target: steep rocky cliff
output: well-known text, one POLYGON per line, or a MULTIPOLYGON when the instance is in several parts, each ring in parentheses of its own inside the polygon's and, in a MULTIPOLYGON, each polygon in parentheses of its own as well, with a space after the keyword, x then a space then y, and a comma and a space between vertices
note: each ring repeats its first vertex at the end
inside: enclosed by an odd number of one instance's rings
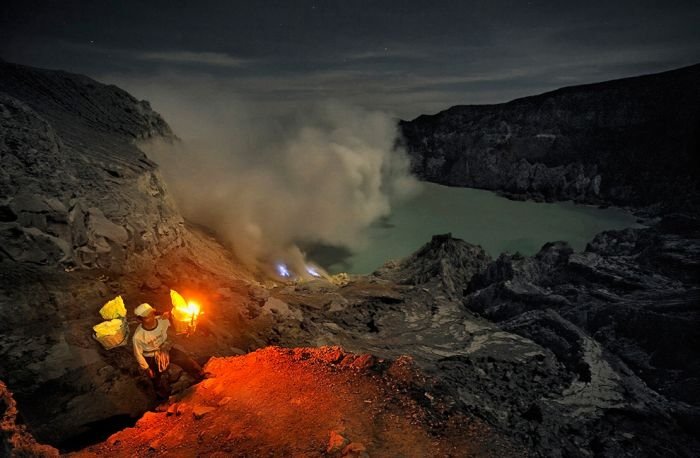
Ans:
POLYGON ((641 206, 657 204, 665 208, 698 208, 700 189, 697 177, 700 173, 700 64, 663 73, 566 88, 501 104, 476 106, 456 106, 435 115, 426 115, 400 123, 406 148, 411 157, 414 173, 426 180, 447 185, 474 187, 498 191, 515 198, 561 200, 641 206))
POLYGON ((136 145, 136 141, 158 136, 167 139, 173 138, 169 127, 147 102, 139 101, 115 86, 106 86, 83 76, 0 62, 0 159, 3 165, 0 174, 0 239, 4 258, 39 265, 60 265, 66 268, 104 268, 109 270, 130 271, 182 242, 183 222, 166 193, 157 168, 136 145))

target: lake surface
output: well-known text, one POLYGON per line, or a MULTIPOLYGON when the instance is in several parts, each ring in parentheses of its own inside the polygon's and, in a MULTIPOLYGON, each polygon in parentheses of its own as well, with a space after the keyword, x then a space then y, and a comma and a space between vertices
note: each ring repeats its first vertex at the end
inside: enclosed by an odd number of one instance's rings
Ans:
MULTIPOLYGON (((465 188, 453 188, 430 183, 424 183, 420 194, 395 206, 391 215, 367 230, 367 245, 356 252, 345 252, 337 250, 316 251, 315 260, 323 265, 332 273, 344 272, 360 274, 370 273, 390 259, 397 259, 409 255, 431 239, 432 235, 451 232, 453 236, 481 246, 494 258, 506 251, 532 255, 539 251, 543 244, 550 241, 567 240, 575 250, 582 250, 595 234, 604 230, 640 227, 631 213, 618 208, 601 209, 593 206, 576 205, 570 202, 548 203, 514 201, 498 196, 494 192, 465 188)), ((309 255, 314 260, 314 252, 309 255)))

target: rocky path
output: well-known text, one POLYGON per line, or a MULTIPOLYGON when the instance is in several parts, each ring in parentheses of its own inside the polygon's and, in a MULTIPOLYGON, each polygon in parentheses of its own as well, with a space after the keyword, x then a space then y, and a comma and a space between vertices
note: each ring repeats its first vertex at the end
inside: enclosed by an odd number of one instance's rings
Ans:
POLYGON ((447 410, 438 398, 420 389, 425 380, 407 358, 390 364, 377 360, 371 356, 346 353, 336 347, 286 349, 269 347, 244 356, 212 359, 205 368, 214 375, 161 407, 160 412, 148 412, 135 426, 116 433, 104 442, 71 455, 75 457, 190 456, 259 456, 292 457, 350 456, 417 457, 522 456, 523 451, 496 433, 482 421, 447 410))

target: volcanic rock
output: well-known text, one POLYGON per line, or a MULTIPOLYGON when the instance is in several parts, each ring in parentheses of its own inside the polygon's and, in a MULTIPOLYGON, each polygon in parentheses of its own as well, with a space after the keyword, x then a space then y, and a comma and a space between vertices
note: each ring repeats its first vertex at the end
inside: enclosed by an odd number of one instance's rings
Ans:
POLYGON ((3 173, 0 177, 0 199, 5 209, 1 240, 5 256, 15 261, 46 265, 75 266, 81 268, 103 268, 115 271, 127 271, 150 258, 183 243, 183 222, 166 193, 157 168, 136 146, 135 141, 158 137, 173 141, 174 137, 166 123, 144 102, 140 102, 114 86, 106 86, 82 76, 0 62, 0 157, 3 163, 3 173))
POLYGON ((356 352, 368 352, 381 359, 396 359, 389 370, 413 388, 397 382, 397 389, 411 389, 427 403, 438 393, 446 406, 475 414, 526 443, 533 454, 540 456, 561 456, 599 453, 604 456, 618 456, 631 449, 636 456, 651 456, 662 449, 679 456, 693 456, 700 448, 697 436, 698 402, 697 394, 698 366, 693 355, 697 342, 699 287, 692 256, 700 242, 694 218, 684 218, 682 228, 670 223, 644 228, 600 233, 584 252, 576 252, 565 242, 548 243, 533 257, 504 254, 492 262, 478 248, 449 236, 438 236, 405 260, 387 264, 371 277, 356 277, 336 292, 346 300, 343 309, 309 308, 307 297, 280 290, 272 293, 303 313, 302 330, 292 340, 306 339, 310 343, 336 342, 356 352), (410 368, 413 364, 430 377, 422 380, 410 368), (405 366, 401 353, 412 355, 405 366))
MULTIPOLYGON (((234 263, 230 253, 209 236, 186 225, 170 198, 156 165, 139 148, 137 142, 157 138, 165 142, 177 142, 169 127, 147 102, 139 101, 118 87, 101 84, 87 77, 64 72, 38 69, 0 61, 0 274, 0 377, 13 391, 23 415, 39 440, 61 447, 78 447, 94 434, 104 434, 105 425, 126 425, 154 405, 149 382, 140 376, 128 346, 106 351, 91 337, 93 325, 101 321, 97 311, 108 300, 123 294, 129 311, 143 301, 153 304, 161 311, 168 310, 168 287, 206 292, 224 288, 247 294, 244 285, 255 283, 251 274, 234 263)), ((256 331, 242 325, 249 333, 233 335, 225 327, 241 323, 240 308, 248 305, 232 292, 226 300, 212 295, 208 312, 215 322, 212 326, 202 325, 210 333, 185 344, 201 356, 213 353, 212 346, 248 348, 256 331)))
POLYGON ((332 430, 329 435, 328 446, 326 450, 327 454, 333 454, 341 452, 349 442, 349 440, 337 431, 332 430))
POLYGON ((192 412, 194 419, 199 420, 203 418, 206 415, 216 410, 214 407, 204 406, 195 406, 192 411, 192 412))
POLYGON ((0 382, 0 433, 2 440, 0 447, 3 456, 32 457, 46 458, 59 456, 58 450, 50 446, 37 443, 37 442, 27 429, 26 425, 20 424, 16 403, 11 393, 4 383, 0 382))
POLYGON ((677 209, 699 208, 700 140, 700 63, 689 67, 657 74, 570 87, 497 105, 456 106, 435 115, 423 115, 413 120, 400 122, 406 149, 411 158, 413 172, 425 180, 453 186, 465 186, 498 191, 509 197, 543 200, 572 200, 591 203, 610 203, 641 206, 654 204, 677 209))
POLYGON ((166 414, 169 416, 177 414, 178 409, 178 405, 175 403, 170 405, 169 405, 167 409, 166 410, 166 414))
POLYGON ((352 442, 345 447, 342 452, 342 457, 369 457, 369 455, 366 450, 367 450, 363 443, 356 442, 352 442))
POLYGON ((395 379, 387 373, 358 375, 355 371, 327 362, 326 353, 338 348, 300 348, 290 349, 269 347, 244 356, 211 359, 204 369, 216 375, 204 386, 200 384, 181 397, 179 404, 193 407, 216 403, 225 396, 234 400, 207 413, 199 419, 189 415, 169 416, 164 413, 148 413, 134 427, 120 431, 107 440, 72 455, 81 457, 100 456, 128 457, 149 454, 159 456, 188 456, 218 453, 243 456, 298 456, 319 457, 340 451, 345 456, 521 456, 523 451, 508 440, 499 432, 490 430, 482 421, 468 418, 457 412, 440 411, 420 404, 411 394, 393 391, 395 379))
POLYGON ((420 286, 436 287, 446 292, 452 297, 462 297, 462 292, 458 286, 468 282, 474 274, 482 271, 491 260, 491 259, 481 247, 457 241, 449 234, 433 236, 432 240, 414 254, 398 262, 392 260, 373 274, 381 279, 388 279, 400 284, 420 286))
MULTIPOLYGON (((686 233, 695 237, 681 237, 665 230, 662 224, 649 228, 609 231, 599 234, 583 253, 574 253, 565 243, 547 244, 531 259, 503 255, 473 279, 464 300, 465 307, 492 319, 503 329, 530 339, 553 352, 571 377, 571 384, 562 391, 555 409, 567 406, 573 410, 567 414, 554 416, 559 425, 587 435, 599 434, 595 447, 610 455, 621 453, 626 441, 623 432, 636 435, 635 454, 646 454, 665 443, 674 442, 677 454, 693 454, 698 448, 697 431, 688 418, 700 418, 697 383, 700 378, 700 367, 691 349, 700 344, 696 330, 700 322, 697 305, 700 294, 697 276, 690 277, 697 267, 687 256, 698 249, 697 221, 687 220, 686 233), (674 258, 672 270, 660 259, 674 258), (644 414, 644 423, 636 420, 644 414)), ((552 406, 545 408, 540 401, 538 411, 552 413, 552 406)), ((576 444, 567 445, 573 451, 576 444)))

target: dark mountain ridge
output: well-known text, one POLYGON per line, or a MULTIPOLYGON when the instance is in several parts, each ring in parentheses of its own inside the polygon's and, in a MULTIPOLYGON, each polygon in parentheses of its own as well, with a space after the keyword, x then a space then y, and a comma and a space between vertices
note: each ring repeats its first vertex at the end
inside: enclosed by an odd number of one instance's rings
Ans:
POLYGON ((446 185, 473 187, 497 191, 514 198, 531 198, 539 200, 574 200, 579 202, 636 206, 656 205, 659 209, 698 208, 700 187, 697 177, 700 172, 700 64, 667 72, 571 87, 494 105, 458 105, 434 115, 422 115, 411 121, 400 121, 404 145, 411 158, 413 171, 422 179, 446 185))
POLYGON ((174 139, 169 127, 147 102, 139 101, 121 89, 99 83, 85 76, 0 62, 0 157, 3 165, 0 171, 0 239, 3 251, 10 258, 45 265, 59 264, 63 267, 87 267, 120 268, 126 271, 143 260, 140 255, 147 251, 148 256, 182 243, 182 219, 166 192, 156 166, 137 146, 137 141, 157 137, 174 139))
MULTIPOLYGON (((172 137, 172 131, 158 113, 154 112, 148 102, 143 100, 139 101, 130 94, 114 85, 106 85, 86 76, 58 70, 41 69, 7 62, 0 60, 0 90, 24 102, 50 122, 57 125, 64 132, 73 132, 76 123, 89 128, 94 132, 120 134, 132 139, 145 139, 155 136, 172 137)), ((80 132, 79 141, 84 144, 83 136, 84 132, 80 132)))

